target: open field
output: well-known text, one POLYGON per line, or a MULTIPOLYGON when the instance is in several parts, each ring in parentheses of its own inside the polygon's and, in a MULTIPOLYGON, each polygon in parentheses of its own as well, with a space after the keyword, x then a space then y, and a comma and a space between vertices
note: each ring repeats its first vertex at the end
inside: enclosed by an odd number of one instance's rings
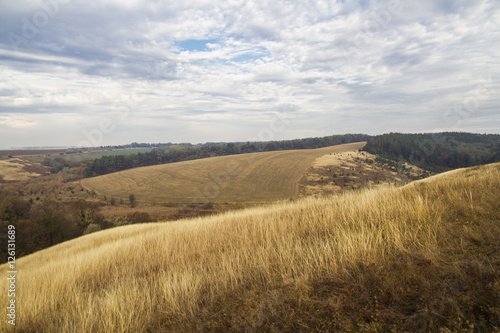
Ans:
POLYGON ((42 164, 45 159, 50 159, 63 158, 68 161, 78 163, 93 160, 103 156, 128 155, 149 152, 152 148, 133 148, 129 149, 103 150, 71 154, 66 154, 67 149, 32 150, 6 150, 0 151, 0 181, 25 181, 48 173, 50 169, 46 167, 42 164))
MULTIPOLYGON (((54 158, 62 156, 72 156, 84 161, 92 160, 107 155, 107 156, 114 155, 126 155, 149 152, 153 148, 130 148, 122 149, 102 150, 98 148, 92 148, 92 151, 87 152, 70 154, 66 154, 67 151, 72 149, 48 149, 26 150, 0 150, 0 158, 4 158, 10 155, 14 157, 22 156, 25 157, 29 156, 34 157, 42 161, 44 157, 54 158)), ((86 150, 90 148, 85 148, 86 150)))
MULTIPOLYGON (((134 225, 99 232, 57 245, 17 260, 17 310, 16 329, 25 332, 189 332, 196 331, 413 332, 417 331, 454 332, 494 332, 500 325, 500 163, 460 171, 449 177, 438 176, 419 183, 398 188, 387 186, 320 198, 310 198, 205 218, 166 223, 134 225)), ((0 281, 0 303, 7 304, 7 279, 0 281)), ((7 322, 2 320, 0 329, 7 332, 7 322)), ((0 270, 7 271, 7 265, 1 265, 0 270)))
POLYGON ((270 200, 289 199, 297 196, 299 188, 299 182, 315 159, 326 154, 357 151, 364 146, 364 142, 334 146, 318 149, 278 151, 225 156, 132 169, 110 174, 82 180, 84 188, 96 191, 99 195, 128 199, 129 194, 134 194, 138 201, 175 202, 193 203, 200 202, 262 202, 270 200))
POLYGON ((104 156, 108 156, 129 155, 150 152, 153 148, 129 148, 123 149, 102 150, 86 152, 78 153, 67 154, 61 153, 55 155, 47 156, 38 156, 36 160, 42 161, 46 158, 54 159, 59 157, 63 157, 71 161, 79 162, 84 161, 89 161, 100 158, 104 156))
POLYGON ((15 156, 13 157, 22 156, 36 156, 47 155, 65 153, 67 149, 42 149, 38 150, 0 150, 0 157, 6 157, 10 155, 15 156))
POLYGON ((26 159, 16 158, 11 158, 7 159, 0 159, 0 181, 17 181, 28 180, 34 177, 42 176, 40 175, 47 173, 47 169, 41 165, 35 162, 26 159))

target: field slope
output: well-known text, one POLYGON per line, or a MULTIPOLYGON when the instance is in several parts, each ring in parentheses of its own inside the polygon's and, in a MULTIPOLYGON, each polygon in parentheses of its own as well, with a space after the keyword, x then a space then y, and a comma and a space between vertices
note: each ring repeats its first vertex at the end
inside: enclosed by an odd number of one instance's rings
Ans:
MULTIPOLYGON (((417 331, 454 332, 493 332, 500 327, 500 163, 460 171, 449 177, 439 177, 409 186, 370 189, 322 198, 311 198, 204 218, 174 222, 126 226, 91 234, 30 255, 17 261, 17 330, 24 332, 218 332, 226 331, 257 332, 413 332, 417 331)), ((0 303, 7 304, 7 279, 0 280, 0 303)), ((0 323, 0 330, 8 332, 5 318, 0 323)), ((7 272, 7 266, 2 264, 0 271, 7 272)))
POLYGON ((179 202, 183 203, 198 202, 261 202, 271 200, 286 199, 297 196, 299 180, 309 168, 315 159, 327 154, 360 150, 366 143, 361 142, 316 149, 277 151, 225 156, 138 168, 82 180, 82 184, 85 188, 93 190, 99 194, 113 197, 126 198, 133 193, 138 200, 154 200, 158 202, 179 202))

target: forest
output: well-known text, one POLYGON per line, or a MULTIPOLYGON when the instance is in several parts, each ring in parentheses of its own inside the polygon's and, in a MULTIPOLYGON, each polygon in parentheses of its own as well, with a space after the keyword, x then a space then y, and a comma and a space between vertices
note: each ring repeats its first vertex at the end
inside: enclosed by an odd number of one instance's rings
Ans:
POLYGON ((496 162, 500 162, 500 135, 492 134, 478 134, 458 132, 445 132, 441 133, 411 134, 393 133, 380 135, 372 138, 363 149, 368 152, 379 155, 386 158, 410 163, 434 172, 440 172, 452 169, 467 167, 496 162))
POLYGON ((206 144, 200 147, 180 147, 176 146, 172 147, 162 147, 154 149, 150 152, 124 156, 104 156, 89 163, 86 168, 85 172, 85 176, 92 177, 137 167, 169 163, 219 156, 269 151, 319 148, 341 144, 356 142, 367 141, 372 137, 364 134, 346 134, 322 137, 280 141, 215 144, 206 144))

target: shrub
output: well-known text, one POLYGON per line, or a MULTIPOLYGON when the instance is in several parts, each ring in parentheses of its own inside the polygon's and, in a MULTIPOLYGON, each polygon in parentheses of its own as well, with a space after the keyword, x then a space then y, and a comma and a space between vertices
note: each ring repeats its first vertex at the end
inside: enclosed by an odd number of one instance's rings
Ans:
POLYGON ((98 224, 89 224, 86 229, 85 228, 84 234, 88 234, 102 230, 101 226, 98 224))

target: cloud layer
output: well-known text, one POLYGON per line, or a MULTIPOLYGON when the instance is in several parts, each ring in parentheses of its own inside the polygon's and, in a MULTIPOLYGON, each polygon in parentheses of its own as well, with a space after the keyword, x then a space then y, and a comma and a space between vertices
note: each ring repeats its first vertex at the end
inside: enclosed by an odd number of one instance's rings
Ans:
POLYGON ((393 131, 412 132, 448 130, 499 133, 500 5, 498 1, 454 1, 448 0, 411 2, 402 0, 378 1, 226 1, 222 2, 191 0, 165 2, 129 0, 21 0, 0 3, 0 147, 55 145, 102 145, 141 142, 167 142, 246 141, 251 138, 283 139, 353 132, 375 134, 393 131), (277 119, 285 119, 286 126, 272 126, 277 119))

